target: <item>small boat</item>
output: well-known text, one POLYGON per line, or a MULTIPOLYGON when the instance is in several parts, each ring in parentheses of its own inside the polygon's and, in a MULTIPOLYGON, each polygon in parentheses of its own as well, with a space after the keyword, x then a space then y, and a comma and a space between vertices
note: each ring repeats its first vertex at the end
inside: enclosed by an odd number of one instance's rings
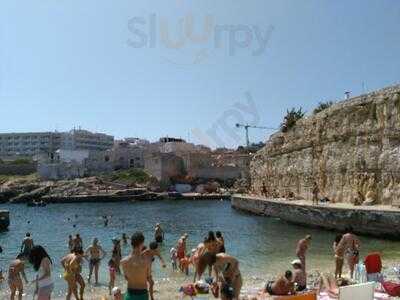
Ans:
POLYGON ((184 196, 181 193, 177 192, 168 192, 168 198, 171 199, 180 199, 184 196))
POLYGON ((30 201, 32 202, 28 202, 27 205, 29 207, 45 207, 47 205, 46 202, 42 201, 36 202, 38 201, 30 201))

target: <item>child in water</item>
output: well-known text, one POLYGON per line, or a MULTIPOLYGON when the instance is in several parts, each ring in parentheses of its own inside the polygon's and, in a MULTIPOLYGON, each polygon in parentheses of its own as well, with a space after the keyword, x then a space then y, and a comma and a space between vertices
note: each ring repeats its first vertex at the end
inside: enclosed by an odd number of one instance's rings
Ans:
POLYGON ((170 257, 173 270, 174 271, 178 270, 177 269, 177 250, 175 248, 171 248, 170 253, 170 257))
POLYGON ((180 261, 180 267, 181 271, 187 275, 188 277, 189 273, 189 267, 191 263, 191 259, 190 256, 187 256, 183 258, 180 261))
POLYGON ((115 285, 116 273, 116 264, 114 260, 115 259, 110 259, 108 263, 109 269, 109 293, 111 296, 112 292, 112 291, 115 285))

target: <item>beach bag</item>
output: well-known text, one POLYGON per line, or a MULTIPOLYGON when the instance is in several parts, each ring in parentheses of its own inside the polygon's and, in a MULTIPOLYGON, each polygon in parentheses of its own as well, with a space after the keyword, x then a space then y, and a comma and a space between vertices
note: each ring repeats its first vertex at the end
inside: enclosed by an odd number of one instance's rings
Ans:
POLYGON ((387 294, 388 294, 393 297, 399 297, 400 295, 400 283, 397 283, 389 281, 387 282, 383 282, 382 285, 387 294))

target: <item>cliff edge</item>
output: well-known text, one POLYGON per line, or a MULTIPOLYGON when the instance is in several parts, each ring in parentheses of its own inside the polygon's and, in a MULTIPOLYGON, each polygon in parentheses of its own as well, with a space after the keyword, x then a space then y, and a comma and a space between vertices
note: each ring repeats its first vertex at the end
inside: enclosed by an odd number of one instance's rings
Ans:
POLYGON ((314 181, 318 184, 320 198, 326 197, 333 202, 348 202, 367 205, 380 204, 400 205, 400 170, 400 85, 397 85, 339 102, 317 114, 299 120, 294 127, 284 133, 279 132, 271 136, 264 148, 257 152, 251 163, 252 191, 257 194, 262 194, 268 197, 277 197, 308 199, 312 199, 312 190, 314 181))

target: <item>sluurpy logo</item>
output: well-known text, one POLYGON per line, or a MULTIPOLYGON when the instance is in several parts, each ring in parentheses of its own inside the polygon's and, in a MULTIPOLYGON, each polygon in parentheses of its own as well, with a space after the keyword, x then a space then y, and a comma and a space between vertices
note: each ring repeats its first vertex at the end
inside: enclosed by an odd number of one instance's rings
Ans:
POLYGON ((260 117, 258 111, 256 103, 248 90, 245 94, 245 101, 240 102, 236 102, 228 109, 223 112, 216 121, 212 123, 211 127, 205 131, 205 132, 198 128, 191 129, 191 132, 198 142, 207 146, 216 148, 231 147, 240 143, 244 138, 239 134, 239 130, 234 124, 249 124, 258 125, 260 121, 260 117))
POLYGON ((265 53, 267 46, 272 34, 274 27, 271 25, 264 29, 256 25, 234 24, 219 24, 213 15, 205 15, 200 22, 196 23, 195 17, 190 13, 185 15, 177 20, 169 20, 168 18, 155 14, 151 14, 146 17, 133 17, 128 22, 128 29, 132 36, 128 38, 127 43, 131 48, 153 48, 162 47, 167 50, 175 51, 175 55, 173 59, 165 55, 166 60, 177 64, 176 58, 177 54, 180 61, 179 64, 187 64, 191 65, 200 63, 209 58, 213 51, 222 51, 230 56, 234 56, 241 51, 247 50, 252 56, 259 56, 265 53))

